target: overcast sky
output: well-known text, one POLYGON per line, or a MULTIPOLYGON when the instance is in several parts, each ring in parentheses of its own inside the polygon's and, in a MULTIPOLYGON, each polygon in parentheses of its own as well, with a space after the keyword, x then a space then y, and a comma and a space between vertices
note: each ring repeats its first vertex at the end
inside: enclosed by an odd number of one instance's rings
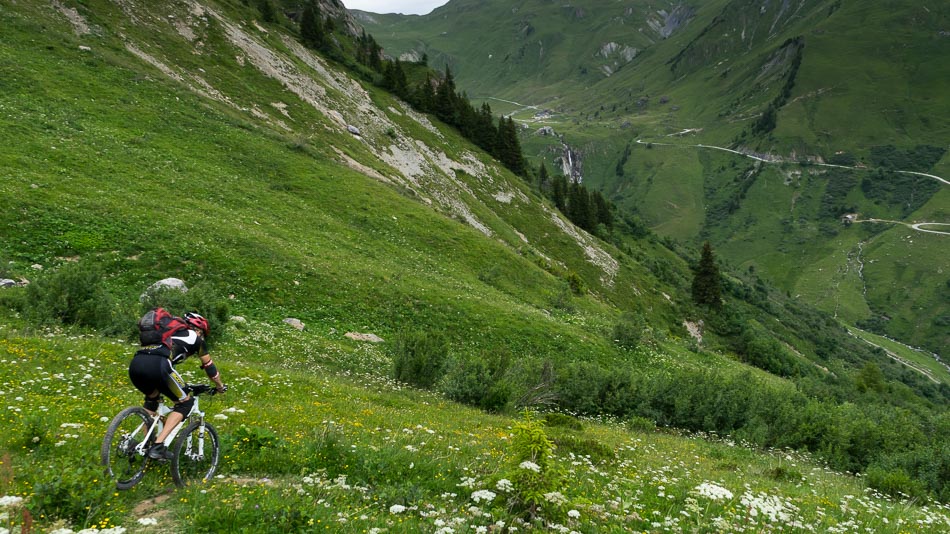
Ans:
POLYGON ((445 4, 449 0, 342 0, 343 4, 349 9, 357 9, 370 12, 378 13, 428 14, 435 8, 445 4))

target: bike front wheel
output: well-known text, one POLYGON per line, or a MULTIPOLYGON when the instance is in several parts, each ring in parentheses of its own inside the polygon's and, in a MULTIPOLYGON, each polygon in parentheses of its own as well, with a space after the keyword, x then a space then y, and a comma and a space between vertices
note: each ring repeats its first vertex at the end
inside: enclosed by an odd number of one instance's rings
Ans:
POLYGON ((118 414, 111 422, 106 431, 101 448, 101 460, 106 469, 107 476, 116 480, 117 489, 128 489, 136 484, 143 478, 148 458, 146 453, 147 447, 144 443, 153 420, 146 410, 140 407, 129 407, 118 414))
POLYGON ((192 422, 177 440, 174 446, 174 455, 171 462, 171 469, 173 478, 176 484, 181 487, 191 484, 202 484, 212 478, 217 468, 220 458, 220 442, 217 432, 210 424, 202 422, 192 422))

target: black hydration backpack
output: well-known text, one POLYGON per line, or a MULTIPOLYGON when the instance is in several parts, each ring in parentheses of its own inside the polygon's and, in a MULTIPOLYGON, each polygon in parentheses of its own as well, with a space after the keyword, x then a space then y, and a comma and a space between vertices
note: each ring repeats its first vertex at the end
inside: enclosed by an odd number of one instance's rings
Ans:
POLYGON ((140 336, 140 342, 142 346, 153 345, 164 345, 171 349, 169 338, 175 332, 183 328, 188 328, 188 324, 181 318, 171 315, 168 311, 161 307, 157 307, 150 310, 139 320, 138 324, 140 336))

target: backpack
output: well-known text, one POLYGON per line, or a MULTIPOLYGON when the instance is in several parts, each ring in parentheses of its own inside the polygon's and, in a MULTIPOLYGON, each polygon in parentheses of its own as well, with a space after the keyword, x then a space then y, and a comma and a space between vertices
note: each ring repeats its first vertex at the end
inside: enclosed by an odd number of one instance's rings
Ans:
POLYGON ((187 328, 188 324, 181 318, 171 315, 168 311, 161 307, 157 307, 147 311, 138 322, 140 341, 142 346, 162 344, 171 349, 169 338, 175 332, 183 328, 187 328))

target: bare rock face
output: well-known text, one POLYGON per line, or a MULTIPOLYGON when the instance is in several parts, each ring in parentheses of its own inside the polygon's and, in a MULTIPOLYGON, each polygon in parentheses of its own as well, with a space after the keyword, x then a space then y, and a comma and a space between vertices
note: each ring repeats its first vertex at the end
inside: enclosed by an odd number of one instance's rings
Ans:
POLYGON ((680 28, 686 25, 692 19, 695 14, 695 9, 684 4, 677 4, 671 11, 661 10, 657 11, 657 16, 652 18, 648 19, 647 23, 661 38, 665 39, 669 37, 680 28))

